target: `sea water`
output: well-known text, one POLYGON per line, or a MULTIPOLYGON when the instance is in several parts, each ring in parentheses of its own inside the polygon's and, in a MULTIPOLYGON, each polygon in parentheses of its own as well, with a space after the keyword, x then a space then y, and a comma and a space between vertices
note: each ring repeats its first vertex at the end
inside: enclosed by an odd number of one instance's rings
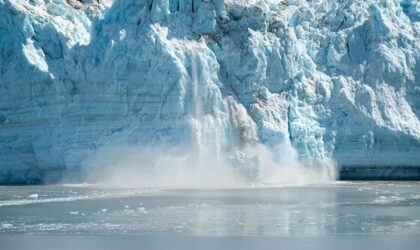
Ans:
POLYGON ((332 184, 318 185, 274 187, 255 187, 235 189, 171 189, 109 188, 102 186, 80 185, 32 186, 0 186, 0 249, 65 249, 267 249, 354 249, 354 247, 376 249, 418 249, 420 242, 420 182, 337 182, 332 184))

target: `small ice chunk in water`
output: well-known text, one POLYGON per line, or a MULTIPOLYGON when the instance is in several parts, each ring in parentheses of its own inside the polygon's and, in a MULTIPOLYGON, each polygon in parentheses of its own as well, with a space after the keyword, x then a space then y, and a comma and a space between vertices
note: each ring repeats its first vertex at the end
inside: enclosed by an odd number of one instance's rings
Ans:
POLYGON ((78 215, 79 213, 79 211, 71 211, 70 214, 73 215, 78 215))
POLYGON ((4 228, 12 228, 13 226, 13 224, 7 223, 3 223, 0 225, 4 228))
POLYGON ((107 209, 103 208, 105 209, 101 209, 101 213, 102 211, 103 213, 107 212, 107 209))
POLYGON ((39 197, 39 195, 37 194, 31 194, 30 193, 29 198, 36 199, 40 198, 39 197))
POLYGON ((146 207, 137 207, 137 211, 141 213, 147 214, 148 212, 146 209, 146 207))

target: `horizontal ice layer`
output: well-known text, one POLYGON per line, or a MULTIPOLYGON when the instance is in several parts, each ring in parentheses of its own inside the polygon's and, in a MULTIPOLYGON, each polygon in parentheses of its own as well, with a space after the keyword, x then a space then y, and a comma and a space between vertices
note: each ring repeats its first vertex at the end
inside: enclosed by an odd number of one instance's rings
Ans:
POLYGON ((334 0, 306 1, 175 0, 59 1, 0 0, 0 182, 34 182, 63 171, 77 171, 84 160, 104 146, 126 144, 174 145, 217 138, 212 146, 228 152, 238 144, 261 142, 271 148, 280 143, 292 144, 303 160, 313 164, 330 158, 345 166, 420 166, 420 90, 418 61, 420 54, 420 5, 415 1, 350 0, 342 3, 334 0))

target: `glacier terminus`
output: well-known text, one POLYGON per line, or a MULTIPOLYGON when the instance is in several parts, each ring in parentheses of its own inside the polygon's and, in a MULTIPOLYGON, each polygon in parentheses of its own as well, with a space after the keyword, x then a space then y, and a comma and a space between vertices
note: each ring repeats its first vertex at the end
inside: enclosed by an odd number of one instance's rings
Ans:
MULTIPOLYGON (((411 0, 102 0, 0 0, 0 184, 32 184, 56 181, 67 176, 74 178, 107 169, 117 175, 120 168, 136 169, 140 164, 143 172, 155 172, 144 179, 150 179, 171 168, 216 180, 219 176, 240 175, 243 182, 283 182, 290 178, 298 182, 302 172, 313 173, 321 180, 335 179, 341 174, 350 178, 395 178, 420 176, 420 1, 411 0)), ((180 172, 171 172, 169 179, 180 172)))

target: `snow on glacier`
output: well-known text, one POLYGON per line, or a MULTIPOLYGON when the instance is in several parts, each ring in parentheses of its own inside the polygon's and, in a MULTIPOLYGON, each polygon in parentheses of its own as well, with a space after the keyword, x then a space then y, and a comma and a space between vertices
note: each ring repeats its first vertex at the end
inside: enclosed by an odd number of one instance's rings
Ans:
POLYGON ((315 169, 325 178, 333 177, 332 160, 343 166, 420 166, 420 92, 418 59, 420 55, 420 3, 408 0, 352 0, 346 1, 324 0, 313 1, 293 0, 209 0, 117 0, 113 1, 0 0, 0 182, 28 183, 56 178, 65 172, 78 172, 81 166, 98 170, 110 165, 138 167, 134 162, 150 161, 149 165, 157 164, 149 158, 167 154, 157 168, 172 164, 182 169, 186 164, 204 166, 204 173, 216 165, 229 165, 267 181, 267 176, 275 176, 276 165, 290 166, 277 173, 284 179, 288 176, 296 179, 302 166, 309 172, 315 169), (289 174, 296 170, 295 177, 289 174))

